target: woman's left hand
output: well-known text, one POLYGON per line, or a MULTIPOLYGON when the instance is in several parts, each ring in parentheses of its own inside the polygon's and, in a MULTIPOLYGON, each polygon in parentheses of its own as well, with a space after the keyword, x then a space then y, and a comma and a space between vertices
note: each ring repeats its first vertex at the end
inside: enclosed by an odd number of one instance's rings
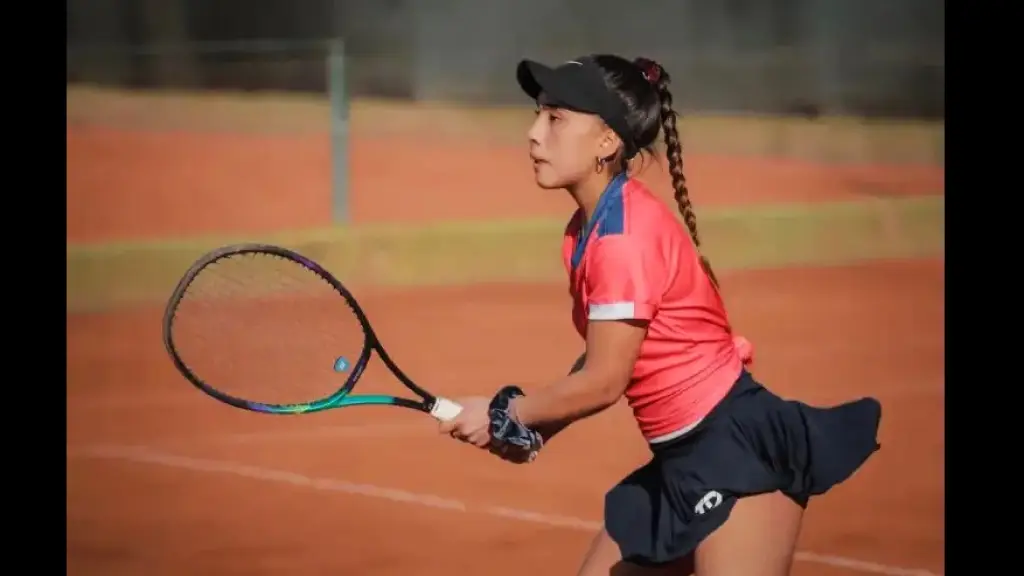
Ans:
POLYGON ((467 397, 452 399, 462 406, 462 410, 453 420, 441 423, 439 429, 442 434, 448 434, 454 438, 471 444, 480 448, 488 448, 491 442, 489 406, 491 399, 486 397, 467 397))

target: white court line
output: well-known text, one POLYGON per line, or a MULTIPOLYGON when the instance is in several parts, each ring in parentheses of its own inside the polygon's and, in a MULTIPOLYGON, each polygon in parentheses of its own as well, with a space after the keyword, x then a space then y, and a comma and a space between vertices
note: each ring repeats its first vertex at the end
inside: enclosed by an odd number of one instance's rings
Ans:
MULTIPOLYGON (((68 458, 89 458, 119 460, 208 473, 230 475, 250 479, 304 487, 315 490, 356 495, 418 506, 461 512, 471 512, 549 526, 592 532, 601 528, 601 522, 497 506, 470 507, 466 502, 453 499, 366 484, 359 484, 331 478, 313 478, 293 472, 268 469, 229 461, 202 459, 174 455, 146 446, 92 446, 77 452, 68 447, 68 458)), ((843 568, 864 573, 888 576, 942 576, 927 570, 896 567, 837 556, 806 552, 797 552, 795 560, 843 568)))
POLYGON ((371 423, 363 425, 350 425, 328 426, 300 429, 264 430, 252 432, 185 435, 160 439, 172 443, 215 444, 245 444, 253 442, 283 441, 317 439, 344 438, 368 438, 402 436, 415 432, 422 432, 430 428, 422 422, 395 422, 393 423, 371 423))

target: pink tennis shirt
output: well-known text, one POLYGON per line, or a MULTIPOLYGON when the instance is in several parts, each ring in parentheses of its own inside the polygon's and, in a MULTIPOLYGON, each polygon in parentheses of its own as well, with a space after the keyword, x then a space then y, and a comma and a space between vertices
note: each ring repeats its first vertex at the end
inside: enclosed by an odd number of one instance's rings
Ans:
POLYGON ((566 228, 562 251, 569 274, 575 328, 585 339, 589 322, 632 319, 649 321, 649 327, 625 395, 643 435, 651 443, 665 442, 692 429, 721 401, 738 378, 750 354, 748 342, 733 335, 721 297, 704 270, 686 228, 666 204, 653 195, 641 182, 619 175, 607 187, 588 226, 584 226, 582 210, 575 213, 566 228))

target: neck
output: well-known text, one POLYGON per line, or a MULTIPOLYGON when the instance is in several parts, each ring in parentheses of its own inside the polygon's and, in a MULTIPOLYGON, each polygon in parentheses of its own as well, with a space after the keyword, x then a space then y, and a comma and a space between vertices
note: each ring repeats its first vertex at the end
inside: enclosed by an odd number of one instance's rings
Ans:
POLYGON ((612 180, 605 175, 596 173, 589 178, 571 187, 566 188, 584 214, 584 222, 589 221, 592 217, 602 194, 612 180))

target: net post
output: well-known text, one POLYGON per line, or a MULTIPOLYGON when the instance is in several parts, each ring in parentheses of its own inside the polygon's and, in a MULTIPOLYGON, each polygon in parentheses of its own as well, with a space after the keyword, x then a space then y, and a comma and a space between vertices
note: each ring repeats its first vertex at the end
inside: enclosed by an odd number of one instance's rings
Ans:
POLYGON ((327 83, 330 106, 331 160, 331 213, 332 223, 336 225, 346 225, 350 223, 349 167, 349 130, 350 112, 346 81, 345 53, 343 40, 337 38, 330 40, 327 61, 327 83))

